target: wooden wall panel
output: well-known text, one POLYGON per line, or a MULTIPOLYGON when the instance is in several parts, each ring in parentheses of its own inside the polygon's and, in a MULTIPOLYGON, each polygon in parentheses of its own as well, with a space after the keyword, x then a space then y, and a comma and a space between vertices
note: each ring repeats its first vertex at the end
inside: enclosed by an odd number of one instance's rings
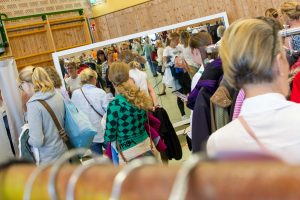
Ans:
MULTIPOLYGON (((149 2, 103 16, 95 18, 95 20, 98 34, 97 41, 101 41, 126 35, 144 31, 176 23, 210 15, 226 11, 230 22, 232 22, 240 18, 253 17, 264 15, 266 9, 271 7, 278 8, 281 3, 286 0, 183 0, 154 0, 149 2)), ((299 2, 300 0, 294 0, 299 2)))
POLYGON ((74 9, 82 8, 84 9, 86 14, 90 17, 92 17, 92 14, 89 3, 87 0, 1 0, 0 3, 0 13, 4 13, 8 15, 8 17, 14 17, 27 15, 38 14, 42 13, 58 11, 74 9))

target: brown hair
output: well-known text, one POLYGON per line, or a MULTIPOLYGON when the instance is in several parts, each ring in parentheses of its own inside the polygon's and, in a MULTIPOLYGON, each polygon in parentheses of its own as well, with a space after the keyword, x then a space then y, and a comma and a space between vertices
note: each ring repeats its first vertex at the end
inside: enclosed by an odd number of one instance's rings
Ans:
POLYGON ((77 69, 77 64, 74 62, 68 62, 70 63, 66 63, 65 65, 66 69, 67 67, 75 69, 77 69))
POLYGON ((170 33, 169 38, 170 40, 179 39, 180 37, 180 35, 176 32, 172 32, 174 33, 170 33))
POLYGON ((133 52, 129 50, 125 50, 120 53, 118 59, 119 57, 119 61, 124 62, 128 64, 134 61, 134 67, 133 66, 133 65, 129 65, 131 68, 139 68, 140 67, 140 63, 146 64, 146 60, 141 56, 137 53, 133 53, 133 52))
POLYGON ((118 92, 124 96, 127 100, 127 101, 140 109, 142 109, 147 110, 153 106, 151 98, 144 92, 139 89, 136 85, 128 83, 129 77, 129 68, 128 64, 121 62, 115 62, 110 66, 109 71, 109 79, 115 86, 118 92))
POLYGON ((130 50, 124 50, 126 51, 122 51, 119 55, 118 57, 119 61, 124 62, 128 64, 130 62, 134 60, 135 56, 130 50))
POLYGON ((273 65, 274 59, 278 53, 283 52, 282 41, 278 33, 278 28, 274 19, 269 18, 268 21, 257 19, 248 19, 236 22, 231 25, 225 33, 221 43, 219 51, 223 64, 224 76, 230 85, 239 88, 243 87, 246 84, 254 84, 266 82, 272 82, 274 78, 273 69, 273 65))
POLYGON ((265 12, 265 17, 268 17, 276 19, 280 16, 279 15, 277 9, 273 8, 268 8, 265 12))
POLYGON ((295 20, 299 19, 300 15, 300 3, 295 1, 293 2, 285 2, 281 4, 280 9, 280 10, 282 14, 286 14, 289 18, 295 20))
POLYGON ((180 36, 180 39, 183 44, 185 48, 188 47, 189 40, 190 36, 188 32, 184 31, 183 31, 180 36))
POLYGON ((62 82, 60 77, 55 68, 51 66, 47 67, 44 68, 52 82, 55 88, 60 88, 62 86, 62 82))
POLYGON ((209 33, 205 32, 200 32, 196 34, 193 34, 189 40, 189 45, 192 51, 194 49, 199 49, 201 56, 203 60, 208 57, 205 49, 208 45, 212 44, 212 39, 209 33))

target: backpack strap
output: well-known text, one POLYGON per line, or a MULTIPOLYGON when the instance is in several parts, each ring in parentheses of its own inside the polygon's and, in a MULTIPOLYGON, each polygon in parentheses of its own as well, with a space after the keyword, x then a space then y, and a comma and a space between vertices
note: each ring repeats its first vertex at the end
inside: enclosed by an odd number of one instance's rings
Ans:
POLYGON ((54 112, 47 102, 44 100, 38 100, 45 108, 48 112, 50 115, 52 119, 55 124, 55 125, 59 132, 59 134, 61 138, 64 142, 67 142, 69 140, 68 136, 65 131, 60 124, 54 112))
POLYGON ((81 87, 80 89, 84 97, 93 110, 102 118, 103 118, 103 115, 100 114, 89 101, 83 91, 81 87))

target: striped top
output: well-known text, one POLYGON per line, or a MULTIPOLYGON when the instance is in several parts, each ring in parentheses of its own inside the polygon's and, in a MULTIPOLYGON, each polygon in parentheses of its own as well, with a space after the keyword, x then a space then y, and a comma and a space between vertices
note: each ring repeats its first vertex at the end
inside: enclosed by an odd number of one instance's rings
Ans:
POLYGON ((233 120, 239 117, 239 116, 241 109, 242 106, 245 98, 245 93, 243 89, 242 88, 239 92, 235 103, 233 116, 232 119, 233 120))

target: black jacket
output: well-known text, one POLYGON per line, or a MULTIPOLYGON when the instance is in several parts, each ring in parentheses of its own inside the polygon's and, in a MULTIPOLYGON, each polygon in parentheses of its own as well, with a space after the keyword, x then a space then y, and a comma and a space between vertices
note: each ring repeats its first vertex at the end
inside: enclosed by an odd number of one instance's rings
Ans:
MULTIPOLYGON (((206 149, 205 144, 208 138, 211 133, 211 124, 210 103, 210 99, 219 85, 217 84, 213 91, 204 87, 201 88, 198 94, 194 108, 193 112, 192 127, 192 151, 193 153, 201 151, 206 149)), ((210 63, 206 66, 204 71, 200 79, 201 80, 215 80, 219 82, 222 78, 223 74, 222 64, 219 59, 218 59, 210 63)))
POLYGON ((182 150, 181 145, 174 128, 165 109, 163 108, 157 108, 153 114, 154 114, 154 116, 160 120, 161 124, 159 131, 160 136, 162 137, 167 147, 166 153, 169 160, 173 159, 180 160, 182 157, 182 150))

